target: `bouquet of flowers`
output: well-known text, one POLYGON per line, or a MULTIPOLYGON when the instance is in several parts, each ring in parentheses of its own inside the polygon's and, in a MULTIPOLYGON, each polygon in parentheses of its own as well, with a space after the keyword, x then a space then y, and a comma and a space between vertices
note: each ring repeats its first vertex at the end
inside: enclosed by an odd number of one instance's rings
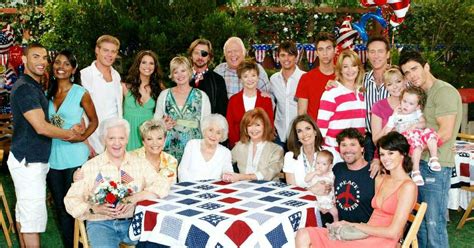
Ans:
POLYGON ((94 193, 91 198, 91 202, 95 204, 100 205, 106 203, 113 204, 115 207, 119 202, 126 203, 122 200, 130 195, 135 191, 127 185, 120 182, 118 183, 112 180, 102 180, 95 188, 94 193))

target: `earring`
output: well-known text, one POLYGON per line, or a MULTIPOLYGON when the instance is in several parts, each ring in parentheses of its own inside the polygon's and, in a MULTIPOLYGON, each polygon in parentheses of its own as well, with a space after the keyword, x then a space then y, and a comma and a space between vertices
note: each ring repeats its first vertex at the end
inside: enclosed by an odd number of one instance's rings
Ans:
POLYGON ((70 79, 71 82, 74 82, 74 78, 75 79, 73 74, 70 79))

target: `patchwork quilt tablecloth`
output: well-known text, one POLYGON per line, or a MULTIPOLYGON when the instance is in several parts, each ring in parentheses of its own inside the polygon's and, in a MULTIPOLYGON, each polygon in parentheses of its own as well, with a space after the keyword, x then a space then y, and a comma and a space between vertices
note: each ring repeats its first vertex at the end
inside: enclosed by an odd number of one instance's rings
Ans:
POLYGON ((316 197, 304 189, 278 182, 268 181, 242 181, 234 183, 228 183, 221 181, 206 181, 204 182, 184 182, 173 185, 169 196, 163 199, 149 200, 138 203, 135 212, 134 218, 129 230, 130 239, 135 240, 146 241, 176 247, 294 247, 295 232, 300 228, 311 226, 321 226, 319 213, 315 206, 316 197))
POLYGON ((474 185, 474 143, 470 142, 460 141, 456 141, 455 148, 455 166, 452 171, 451 184, 451 188, 449 192, 449 196, 448 207, 450 209, 456 210, 460 207, 466 209, 472 197, 470 192, 461 189, 462 186, 470 186, 474 185))

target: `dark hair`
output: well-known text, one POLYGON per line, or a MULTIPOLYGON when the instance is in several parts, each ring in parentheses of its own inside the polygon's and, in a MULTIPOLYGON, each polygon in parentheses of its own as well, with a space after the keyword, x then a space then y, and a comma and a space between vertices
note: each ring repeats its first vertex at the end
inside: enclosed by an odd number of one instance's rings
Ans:
MULTIPOLYGON (((71 77, 72 80, 69 80, 74 84, 81 85, 81 82, 80 71, 78 68, 78 63, 76 58, 72 51, 68 50, 63 50, 56 55, 52 61, 53 65, 56 59, 60 56, 65 56, 73 68, 77 69, 71 77)), ((58 90, 58 85, 59 87, 57 80, 54 75, 54 71, 53 66, 51 64, 50 69, 49 86, 47 93, 47 98, 50 100, 55 96, 58 90)))
POLYGON ((41 48, 47 50, 42 44, 38 43, 31 43, 27 45, 25 49, 24 47, 23 55, 26 56, 27 56, 30 49, 37 48, 41 48))
POLYGON ((367 48, 368 48, 370 44, 374 42, 379 41, 384 43, 386 47, 386 51, 389 51, 390 49, 390 45, 386 37, 379 35, 373 35, 375 36, 370 36, 367 43, 367 48))
POLYGON ((260 72, 259 69, 259 68, 256 62, 252 59, 246 59, 238 66, 237 70, 237 74, 239 79, 241 78, 242 74, 248 71, 255 70, 257 73, 258 76, 260 72))
POLYGON ((314 145, 315 151, 320 151, 322 146, 323 140, 323 138, 320 130, 314 121, 309 115, 305 114, 301 115, 298 115, 292 122, 292 123, 288 137, 287 142, 287 147, 289 151, 293 152, 294 156, 294 160, 295 158, 296 160, 300 153, 300 149, 302 145, 298 138, 298 136, 296 130, 296 125, 301 122, 306 122, 310 124, 316 132, 315 142, 314 145))
POLYGON ((402 166, 405 172, 409 173, 412 169, 412 162, 409 153, 410 146, 406 138, 401 134, 395 131, 392 131, 387 134, 379 139, 377 143, 377 147, 380 155, 380 148, 391 151, 397 151, 404 156, 402 166))
POLYGON ((427 95, 425 91, 421 88, 416 86, 409 86, 403 90, 400 96, 400 100, 402 99, 404 94, 406 93, 413 94, 418 96, 418 103, 421 107, 421 110, 424 110, 423 109, 426 104, 427 99, 427 95))
POLYGON ((209 59, 208 63, 209 65, 214 57, 214 55, 212 45, 210 41, 206 39, 201 38, 193 41, 190 45, 188 49, 188 55, 190 59, 191 62, 192 60, 192 55, 193 51, 197 45, 205 45, 208 47, 209 55, 210 56, 209 59))
POLYGON ((331 165, 333 162, 334 157, 333 155, 330 151, 326 150, 320 150, 322 151, 318 152, 317 156, 318 158, 321 154, 322 157, 325 157, 329 159, 331 165))
POLYGON ((343 129, 336 137, 336 140, 339 146, 340 146, 341 142, 346 138, 351 139, 357 139, 361 147, 364 147, 365 139, 364 137, 358 129, 354 128, 345 128, 347 129, 343 129))
POLYGON ((282 42, 278 47, 277 52, 279 53, 282 51, 284 51, 291 55, 296 56, 298 55, 298 51, 296 45, 293 41, 284 41, 286 42, 282 42))
POLYGON ((318 44, 318 43, 322 41, 330 41, 333 45, 334 48, 336 45, 336 40, 333 34, 326 32, 319 32, 318 37, 317 35, 315 42, 314 42, 316 49, 318 44))
POLYGON ((128 76, 126 78, 125 82, 130 90, 132 95, 139 104, 145 104, 140 101, 141 95, 139 91, 140 85, 141 83, 139 67, 144 56, 149 56, 153 58, 155 65, 154 70, 150 77, 151 97, 156 100, 161 91, 164 87, 163 81, 163 76, 156 53, 150 50, 144 50, 139 52, 136 56, 134 61, 128 72, 128 76))
POLYGON ((275 139, 274 130, 270 119, 267 114, 262 108, 258 107, 254 109, 247 111, 242 118, 240 125, 240 141, 245 144, 249 143, 250 139, 247 128, 250 125, 254 124, 257 120, 261 120, 264 128, 263 133, 262 140, 267 141, 272 141, 275 139))
POLYGON ((399 62, 399 66, 401 67, 405 64, 411 61, 417 62, 423 66, 425 65, 427 61, 423 58, 420 52, 413 50, 402 50, 401 54, 400 52, 399 62))

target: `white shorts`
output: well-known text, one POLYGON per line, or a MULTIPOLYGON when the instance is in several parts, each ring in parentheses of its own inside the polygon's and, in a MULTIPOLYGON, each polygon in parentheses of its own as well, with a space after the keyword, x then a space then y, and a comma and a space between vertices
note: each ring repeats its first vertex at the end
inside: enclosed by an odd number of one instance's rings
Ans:
POLYGON ((15 209, 16 219, 21 225, 20 233, 38 233, 45 232, 46 228, 47 220, 46 195, 46 177, 49 170, 49 163, 30 163, 26 164, 26 160, 24 159, 20 162, 15 158, 12 152, 10 152, 7 164, 15 187, 15 191, 17 200, 15 209))

